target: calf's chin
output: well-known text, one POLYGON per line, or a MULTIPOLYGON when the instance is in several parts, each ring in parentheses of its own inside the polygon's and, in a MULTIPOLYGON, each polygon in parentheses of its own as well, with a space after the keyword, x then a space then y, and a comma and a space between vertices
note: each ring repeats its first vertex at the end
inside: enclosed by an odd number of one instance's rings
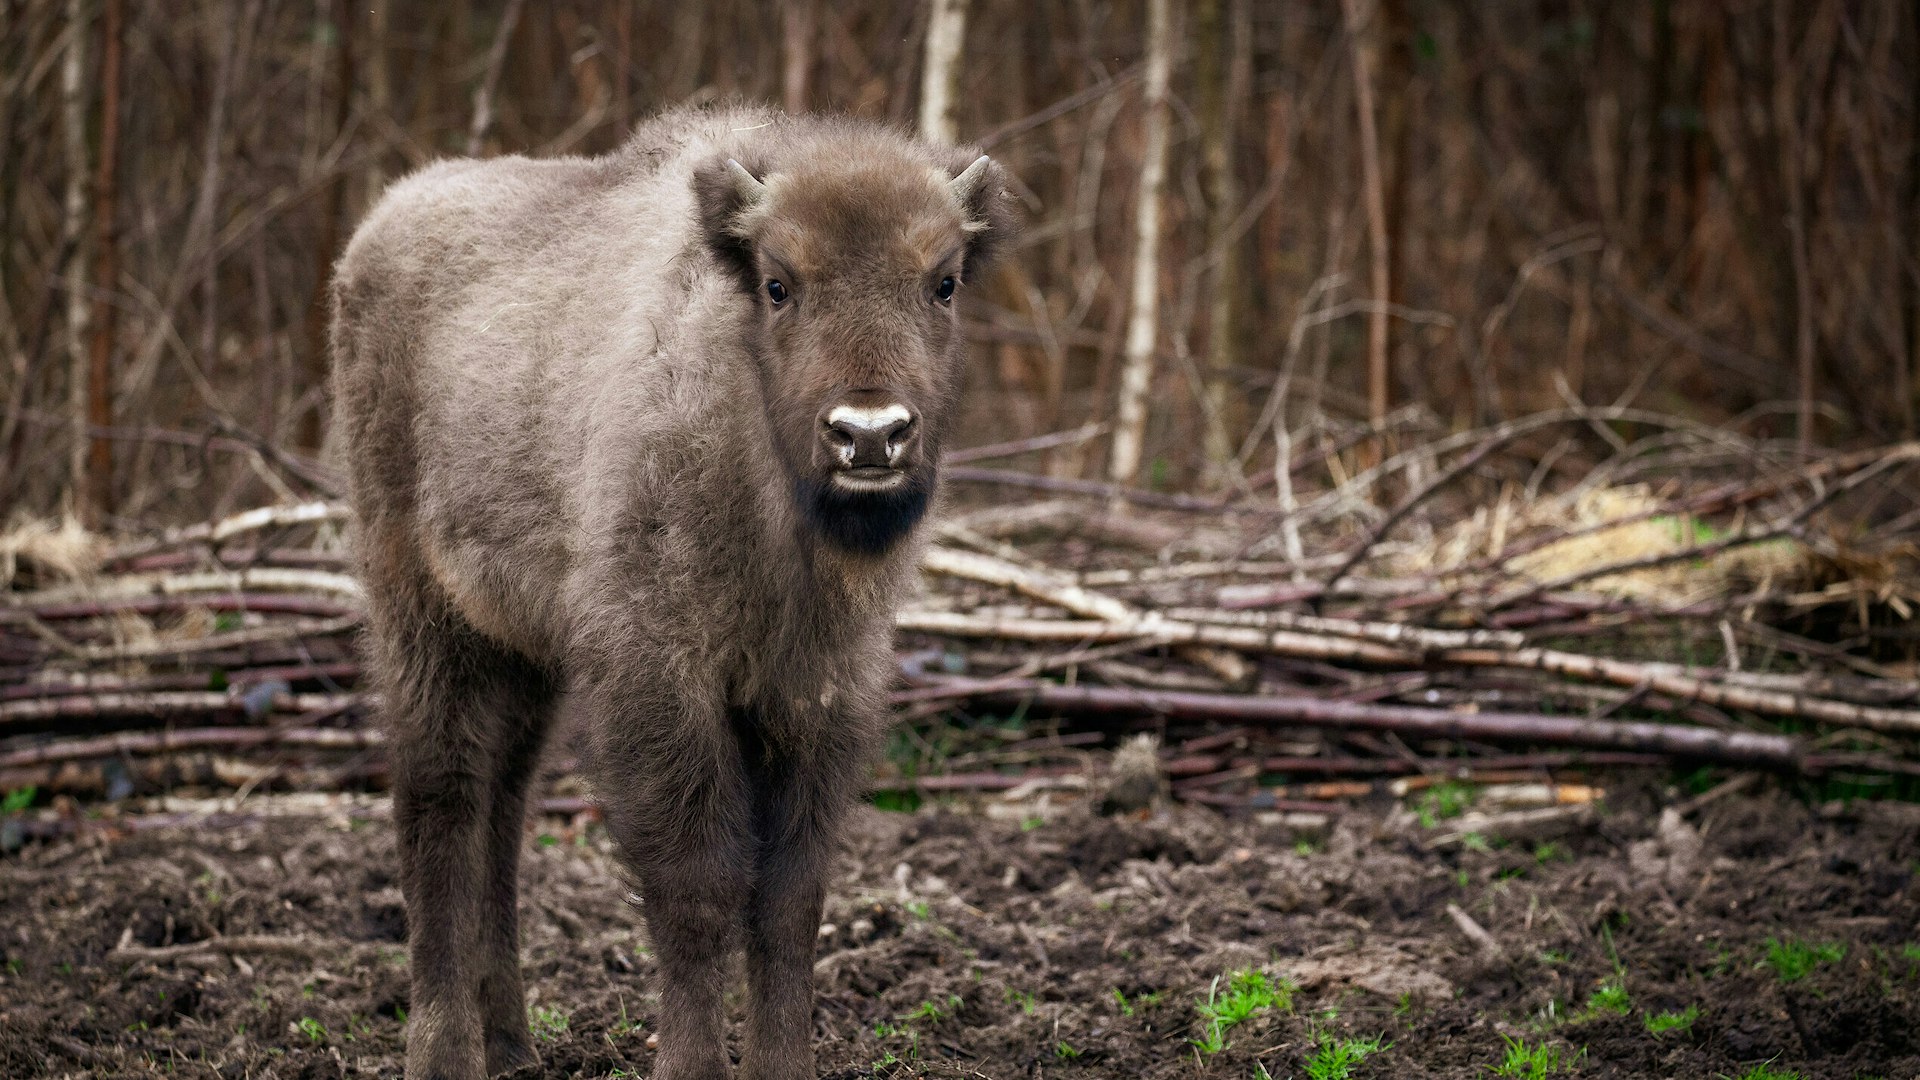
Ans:
POLYGON ((807 526, 836 548, 859 555, 882 556, 893 550, 914 529, 929 509, 933 492, 933 479, 916 470, 903 475, 903 479, 890 488, 867 490, 848 489, 830 479, 800 478, 795 481, 795 498, 807 526))

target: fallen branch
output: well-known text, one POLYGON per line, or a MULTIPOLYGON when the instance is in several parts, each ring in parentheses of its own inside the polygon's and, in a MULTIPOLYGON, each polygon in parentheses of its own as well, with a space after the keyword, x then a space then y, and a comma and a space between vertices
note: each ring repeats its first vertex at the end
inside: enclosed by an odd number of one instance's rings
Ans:
POLYGON ((262 704, 277 712, 309 713, 353 704, 356 699, 353 695, 315 694, 275 694, 260 704, 249 701, 245 692, 175 692, 83 694, 73 696, 0 702, 0 733, 12 734, 5 729, 65 720, 137 717, 159 719, 182 716, 263 712, 262 704))
MULTIPOLYGON (((1658 754, 1604 751, 1495 755, 1467 758, 1398 758, 1318 757, 1272 755, 1253 758, 1261 774, 1311 774, 1331 776, 1425 776, 1465 781, 1494 774, 1525 773, 1537 774, 1591 768, 1659 767, 1671 763, 1668 757, 1658 754)), ((1242 764, 1241 756, 1182 753, 1164 760, 1162 767, 1169 776, 1183 777, 1203 774, 1242 764)))
POLYGON ((311 960, 327 957, 349 956, 367 946, 347 941, 266 935, 237 935, 213 937, 194 942, 154 947, 133 944, 130 927, 108 955, 117 960, 160 962, 207 955, 256 956, 311 960))
POLYGON ((135 574, 8 595, 8 606, 36 611, 79 603, 103 603, 132 598, 186 596, 207 593, 227 594, 260 593, 318 593, 357 602, 364 597, 359 581, 349 574, 326 571, 271 566, 181 574, 135 574))
POLYGON ((344 521, 351 515, 345 503, 317 501, 292 505, 261 507, 230 516, 219 521, 168 530, 158 537, 126 542, 111 549, 102 561, 108 565, 127 561, 141 556, 194 544, 218 544, 239 535, 268 528, 279 528, 308 523, 344 521))
POLYGON ((233 750, 266 747, 283 747, 330 750, 359 750, 384 745, 384 734, 377 729, 207 727, 144 733, 128 733, 56 742, 0 753, 0 769, 6 769, 134 754, 149 755, 194 750, 217 749, 233 750))
MULTIPOLYGON (((316 639, 346 632, 359 626, 361 619, 356 613, 334 618, 270 624, 200 637, 81 646, 68 643, 63 652, 76 659, 94 662, 173 659, 271 643, 316 639)), ((302 602, 294 609, 303 615, 311 610, 313 602, 302 602)))
POLYGON ((1393 732, 1418 737, 1569 745, 1627 751, 1652 751, 1688 759, 1770 767, 1799 772, 1805 751, 1803 743, 1794 737, 1641 722, 1601 721, 1523 713, 1472 713, 1335 701, 1303 696, 1209 694, 1036 683, 1022 690, 994 689, 983 692, 980 700, 1076 713, 1168 716, 1183 719, 1393 732))
MULTIPOLYGON (((1046 476, 1011 471, 962 466, 942 468, 941 477, 945 482, 991 484, 1120 500, 1146 507, 1194 512, 1217 513, 1232 509, 1217 500, 1148 491, 1112 483, 1046 476)), ((1257 508, 1248 511, 1275 517, 1278 512, 1270 508, 1257 508)))
POLYGON ((1089 644, 1097 642, 1136 641, 1144 648, 1176 644, 1200 644, 1307 659, 1398 666, 1418 664, 1420 654, 1367 642, 1280 630, 1271 631, 1245 627, 1182 624, 1148 617, 1128 622, 1008 617, 908 608, 897 613, 897 629, 962 637, 1011 639, 1020 641, 1089 644))
MULTIPOLYGON (((991 556, 936 546, 928 549, 922 559, 922 570, 953 575, 1009 588, 1063 607, 1076 614, 1122 622, 1158 621, 1160 617, 1145 615, 1124 602, 1079 586, 1064 577, 1047 571, 1025 568, 1009 561, 991 556)), ((1247 677, 1246 667, 1239 657, 1203 647, 1207 644, 1200 642, 1201 648, 1188 647, 1187 655, 1229 683, 1239 683, 1247 677)))
POLYGON ((1456 904, 1448 902, 1444 910, 1456 926, 1489 960, 1506 960, 1506 951, 1492 935, 1466 912, 1456 904))
POLYGON ((983 617, 956 613, 905 609, 896 620, 900 629, 959 636, 1015 638, 1020 640, 1087 643, 1136 639, 1150 644, 1199 644, 1312 660, 1349 662, 1401 668, 1439 664, 1523 668, 1662 694, 1683 704, 1696 702, 1719 707, 1893 733, 1920 734, 1920 711, 1860 705, 1797 693, 1724 685, 1707 674, 1541 648, 1508 649, 1449 649, 1425 653, 1354 640, 1282 630, 1180 623, 1149 614, 1124 622, 983 617))
POLYGON ((13 623, 28 624, 32 618, 47 620, 87 619, 122 613, 149 615, 195 609, 217 612, 306 615, 327 619, 347 619, 343 626, 355 625, 359 622, 357 605, 298 594, 220 594, 159 596, 155 595, 128 596, 105 602, 89 601, 47 605, 34 609, 0 607, 0 626, 13 623))
POLYGON ((1768 715, 1809 719, 1836 725, 1905 734, 1920 733, 1920 711, 1885 708, 1823 699, 1801 693, 1726 685, 1681 669, 1602 658, 1541 648, 1510 651, 1486 650, 1456 650, 1440 654, 1445 661, 1478 666, 1520 667, 1635 689, 1643 687, 1683 703, 1696 702, 1729 709, 1740 709, 1768 715))

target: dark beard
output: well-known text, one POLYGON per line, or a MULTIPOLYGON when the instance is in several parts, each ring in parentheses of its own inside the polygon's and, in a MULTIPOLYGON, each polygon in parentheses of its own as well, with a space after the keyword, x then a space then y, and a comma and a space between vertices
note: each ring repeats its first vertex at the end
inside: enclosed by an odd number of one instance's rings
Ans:
POLYGON ((905 483, 883 491, 848 491, 833 484, 830 479, 795 478, 795 497, 808 525, 833 545, 850 552, 872 556, 883 555, 911 531, 924 516, 931 502, 933 477, 910 472, 905 483))

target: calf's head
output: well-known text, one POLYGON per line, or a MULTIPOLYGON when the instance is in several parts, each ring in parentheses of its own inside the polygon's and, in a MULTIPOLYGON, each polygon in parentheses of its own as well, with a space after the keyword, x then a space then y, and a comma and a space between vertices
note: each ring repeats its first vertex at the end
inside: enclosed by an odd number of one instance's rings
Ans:
POLYGON ((963 371, 964 345, 959 319, 965 293, 1011 228, 1003 174, 985 155, 950 153, 863 131, 805 146, 769 146, 762 156, 718 157, 697 170, 694 183, 706 243, 753 304, 747 342, 757 364, 774 445, 806 525, 840 548, 873 555, 886 552, 924 515, 933 492, 941 444, 954 418, 963 371))

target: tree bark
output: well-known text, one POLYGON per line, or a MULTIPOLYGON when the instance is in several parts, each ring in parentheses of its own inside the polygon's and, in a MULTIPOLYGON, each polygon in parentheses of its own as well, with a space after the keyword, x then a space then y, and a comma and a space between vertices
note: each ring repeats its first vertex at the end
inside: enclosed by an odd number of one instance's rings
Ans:
POLYGON ((123 72, 124 0, 106 0, 103 23, 101 129, 94 220, 97 261, 94 282, 110 299, 101 305, 91 344, 88 385, 88 422, 99 434, 92 436, 88 463, 89 507, 97 520, 113 509, 113 443, 102 430, 112 425, 112 358, 118 310, 110 298, 118 280, 117 220, 120 107, 123 72))
POLYGON ((631 107, 633 42, 633 3, 623 2, 615 5, 614 115, 620 141, 624 141, 632 129, 631 107))
POLYGON ((481 155, 495 119, 494 101, 504 68, 507 51, 525 5, 523 0, 508 0, 497 27, 495 37, 490 49, 483 79, 475 95, 473 113, 466 144, 466 154, 472 158, 481 155))
POLYGON ((1207 210, 1207 255, 1213 262, 1207 305, 1208 321, 1205 386, 1208 402, 1204 448, 1209 486, 1227 483, 1235 448, 1234 438, 1244 421, 1241 395, 1234 392, 1232 373, 1240 358, 1240 297, 1243 244, 1232 235, 1242 202, 1233 146, 1250 80, 1248 0, 1202 0, 1197 12, 1195 80, 1199 91, 1203 147, 1202 162, 1207 210))
MULTIPOLYGON (((1905 432, 1911 437, 1917 429, 1917 415, 1920 411, 1920 62, 1909 62, 1908 151, 1905 204, 1907 217, 1905 228, 1909 240, 1905 254, 1899 257, 1899 269, 1906 277, 1906 287, 1901 290, 1906 313, 1908 377, 1906 381, 1907 394, 1899 404, 1905 432)), ((1909 6, 1910 40, 1920 37, 1920 9, 1909 6)))
POLYGON ((68 40, 61 67, 62 124, 67 173, 63 201, 63 244, 70 254, 64 281, 66 344, 68 359, 68 418, 69 422, 68 473, 70 509, 83 522, 92 522, 94 514, 88 503, 88 396, 91 366, 88 335, 91 318, 87 260, 80 249, 84 243, 89 161, 86 115, 88 99, 87 70, 88 25, 92 19, 87 0, 67 0, 68 40))
POLYGON ((202 259, 200 290, 202 301, 199 348, 199 363, 203 370, 213 371, 218 363, 219 313, 218 279, 221 260, 217 236, 222 178, 222 153, 230 101, 242 55, 250 49, 251 29, 261 12, 262 0, 251 0, 243 7, 242 0, 229 0, 222 12, 221 53, 215 73, 206 135, 202 150, 202 170, 199 188, 188 229, 190 250, 202 259))
POLYGON ((787 112, 797 114, 808 110, 811 79, 815 55, 817 0, 789 0, 783 7, 783 44, 784 48, 783 101, 787 112))
POLYGON ((1796 437, 1803 455, 1810 449, 1813 438, 1815 391, 1813 300, 1806 231, 1803 155, 1799 117, 1800 100, 1788 0, 1776 0, 1773 9, 1774 81, 1773 117, 1780 146, 1780 167, 1787 208, 1785 236, 1794 295, 1794 335, 1792 348, 1796 372, 1796 437))
POLYGON ((1391 271, 1387 216, 1377 128, 1372 71, 1372 49, 1366 38, 1371 17, 1360 9, 1361 0, 1341 0, 1350 45, 1359 133, 1359 144, 1368 221, 1370 289, 1375 302, 1368 317, 1368 396, 1370 421, 1376 428, 1383 427, 1390 407, 1388 348, 1391 271))
MULTIPOLYGON (((1406 0, 1382 0, 1376 35, 1381 63, 1379 96, 1381 153, 1385 156, 1383 201, 1388 269, 1386 291, 1378 299, 1388 304, 1401 304, 1405 294, 1407 212, 1410 196, 1416 93, 1413 54, 1413 27, 1406 0)), ((1391 318, 1385 323, 1385 346, 1390 384, 1404 330, 1391 318)), ((1409 371, 1402 381, 1402 391, 1410 396, 1432 389, 1428 382, 1416 389, 1406 385, 1413 375, 1409 371)))
MULTIPOLYGON (((321 447, 324 425, 324 412, 318 391, 326 384, 329 369, 328 340, 329 305, 327 299, 333 259, 339 243, 346 192, 344 174, 337 171, 328 181, 319 237, 314 249, 313 292, 306 313, 306 383, 300 395, 306 406, 300 410, 297 440, 301 447, 316 451, 321 447)), ((355 5, 347 0, 338 0, 334 12, 339 21, 335 68, 336 96, 333 135, 336 139, 350 122, 354 81, 352 27, 355 5)), ((324 77, 317 71, 312 76, 317 79, 324 77)))
POLYGON ((956 141, 957 135, 954 107, 958 92, 960 61, 964 43, 968 0, 932 0, 932 8, 927 30, 919 116, 919 129, 922 136, 932 142, 950 144, 956 141))
MULTIPOLYGON (((374 3, 369 6, 366 58, 369 88, 368 112, 383 125, 392 122, 392 95, 388 51, 390 9, 386 3, 374 3)), ((376 155, 369 164, 366 174, 366 189, 370 198, 376 197, 385 185, 383 158, 376 155)))
MULTIPOLYGON (((1109 476, 1113 483, 1130 486, 1139 472, 1145 435, 1147 394, 1152 381, 1158 329, 1157 310, 1161 231, 1160 204, 1165 181, 1168 138, 1168 93, 1173 59, 1178 45, 1172 23, 1169 0, 1148 0, 1147 66, 1143 156, 1135 225, 1135 245, 1129 317, 1119 393, 1116 426, 1111 452, 1109 476)), ((1125 505, 1116 500, 1115 510, 1125 505)))

